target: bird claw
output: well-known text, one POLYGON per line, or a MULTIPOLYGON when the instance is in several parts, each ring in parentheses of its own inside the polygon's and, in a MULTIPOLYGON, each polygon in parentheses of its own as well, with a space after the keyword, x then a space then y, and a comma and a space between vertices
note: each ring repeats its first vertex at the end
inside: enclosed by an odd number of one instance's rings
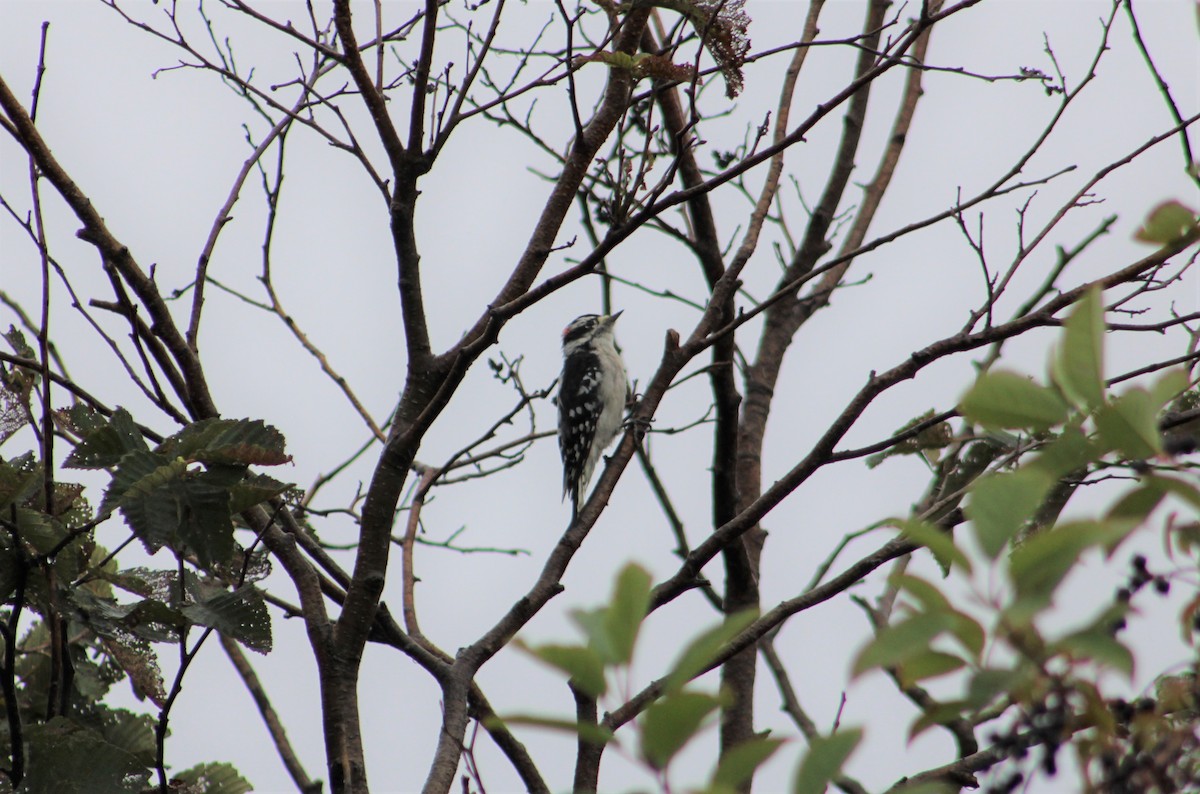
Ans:
POLYGON ((640 442, 649 430, 654 420, 635 417, 629 417, 622 423, 622 430, 634 429, 636 439, 640 442))

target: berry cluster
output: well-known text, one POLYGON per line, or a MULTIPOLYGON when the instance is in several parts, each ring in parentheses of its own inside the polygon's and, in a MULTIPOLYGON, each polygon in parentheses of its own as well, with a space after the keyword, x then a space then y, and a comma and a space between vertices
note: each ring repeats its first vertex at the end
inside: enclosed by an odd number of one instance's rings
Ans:
MULTIPOLYGON (((1144 555, 1138 554, 1131 559, 1132 571, 1126 583, 1116 591, 1115 598, 1118 603, 1126 606, 1130 604, 1135 594, 1149 584, 1157 594, 1164 596, 1170 592, 1170 583, 1166 577, 1149 572, 1147 559, 1144 555)), ((1112 626, 1112 633, 1115 634, 1126 628, 1126 620, 1122 617, 1115 620, 1112 626)), ((1197 623, 1197 629, 1200 630, 1200 623, 1197 623)))
MULTIPOLYGON (((1067 728, 1071 715, 1065 691, 1059 682, 1055 682, 1054 687, 1046 697, 1031 704, 1018 718, 1006 734, 993 733, 987 737, 994 748, 1019 763, 1028 757, 1030 747, 1040 747, 1039 765, 1043 773, 1052 777, 1058 773, 1057 760, 1058 753, 1068 735, 1067 728)), ((1025 773, 1018 769, 985 789, 986 794, 1009 794, 1017 789, 1025 780, 1025 773)))

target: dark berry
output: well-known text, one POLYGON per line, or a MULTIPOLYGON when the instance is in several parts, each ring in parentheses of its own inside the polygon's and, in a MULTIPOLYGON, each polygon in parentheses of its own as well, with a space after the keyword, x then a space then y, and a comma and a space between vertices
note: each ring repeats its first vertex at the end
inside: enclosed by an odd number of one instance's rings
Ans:
POLYGON ((1153 585, 1158 594, 1165 595, 1170 591, 1170 584, 1168 580, 1161 576, 1156 576, 1153 581, 1153 585))
POLYGON ((1131 600, 1132 594, 1128 588, 1122 587, 1117 592, 1116 599, 1122 603, 1127 603, 1131 600))
POLYGON ((1144 555, 1138 554, 1132 558, 1132 564, 1135 571, 1142 572, 1146 571, 1147 567, 1147 559, 1144 555))

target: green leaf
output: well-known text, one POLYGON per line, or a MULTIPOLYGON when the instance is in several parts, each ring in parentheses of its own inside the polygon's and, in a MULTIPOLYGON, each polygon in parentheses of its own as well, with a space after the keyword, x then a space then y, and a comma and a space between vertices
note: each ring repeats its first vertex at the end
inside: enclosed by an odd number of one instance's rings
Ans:
POLYGON ((954 618, 949 630, 970 653, 977 659, 981 656, 986 639, 985 631, 978 622, 966 614, 954 609, 948 598, 932 583, 910 574, 900 574, 891 576, 891 581, 898 585, 918 601, 923 611, 928 613, 943 612, 954 618))
POLYGON ((1048 604, 1051 596, 1085 550, 1102 545, 1107 546, 1119 542, 1137 525, 1133 522, 1115 519, 1106 521, 1090 521, 1061 524, 1034 536, 1012 552, 1009 565, 1009 575, 1021 599, 1030 599, 1033 606, 1048 604))
POLYGON ((938 702, 930 708, 923 709, 919 717, 910 725, 907 738, 910 743, 931 727, 949 724, 960 718, 965 709, 964 702, 955 700, 938 702))
POLYGON ((962 399, 959 409, 969 420, 989 428, 1043 431, 1067 418, 1067 407, 1055 391, 1037 384, 1024 375, 1005 371, 991 371, 983 374, 962 399))
POLYGON ((1196 211, 1176 200, 1169 200, 1158 205, 1150 212, 1143 224, 1137 231, 1134 236, 1138 241, 1156 245, 1169 245, 1196 233, 1197 224, 1196 211))
POLYGON ((1077 659, 1084 659, 1121 672, 1131 679, 1134 671, 1134 657, 1130 650, 1114 636, 1107 625, 1089 627, 1084 630, 1067 635, 1053 644, 1051 650, 1068 654, 1077 659))
POLYGON ((105 494, 98 513, 98 517, 106 517, 116 510, 120 504, 122 497, 136 485, 145 483, 144 488, 174 478, 187 468, 184 461, 174 461, 148 451, 133 451, 125 455, 117 465, 105 494))
POLYGON ((245 794, 254 790, 251 784, 242 777, 233 766, 227 763, 202 763, 172 776, 189 784, 185 794, 245 794))
POLYGON ((16 526, 22 539, 31 545, 39 554, 47 554, 56 548, 69 535, 62 523, 40 511, 22 507, 14 509, 10 506, 6 512, 10 518, 15 517, 16 526))
POLYGON ((1162 452, 1162 445, 1156 418, 1157 411, 1149 392, 1140 388, 1132 388, 1125 392, 1110 404, 1103 407, 1094 417, 1101 440, 1110 448, 1116 450, 1128 459, 1139 460, 1154 457, 1162 452))
POLYGON ((1191 382, 1186 371, 1177 368, 1166 371, 1159 376, 1150 387, 1151 400, 1154 405, 1161 407, 1166 406, 1186 391, 1191 382))
POLYGON ((928 581, 912 574, 902 573, 894 573, 889 578, 889 582, 909 594, 917 600, 924 612, 932 612, 937 611, 950 612, 954 611, 947 597, 935 585, 928 581))
POLYGON ((898 677, 902 685, 906 687, 918 682, 950 673, 966 667, 966 662, 961 658, 952 654, 930 649, 926 649, 898 666, 898 677))
MULTIPOLYGON (((196 554, 199 565, 205 568, 231 560, 236 549, 233 537, 233 526, 230 510, 230 494, 227 488, 212 483, 205 473, 188 472, 185 462, 177 458, 134 483, 120 498, 120 509, 129 525, 151 553, 166 545, 181 551, 188 550, 196 554)), ((125 467, 126 459, 122 459, 121 469, 125 467)))
POLYGON ((817 736, 812 739, 808 751, 800 764, 792 787, 793 794, 823 794, 830 782, 840 775, 843 766, 862 738, 862 729, 853 728, 839 731, 829 736, 817 736))
POLYGON ((970 678, 967 687, 967 695, 963 705, 966 709, 978 709, 991 704, 1000 696, 1014 692, 1020 683, 1026 679, 1027 674, 1018 670, 991 668, 983 668, 974 673, 970 678))
POLYGON ((1200 490, 1189 481, 1159 474, 1159 475, 1146 475, 1143 480, 1146 485, 1151 484, 1184 501, 1194 510, 1200 513, 1200 490))
POLYGON ((603 695, 607 689, 603 662, 597 652, 592 648, 572 645, 544 645, 533 647, 517 645, 547 664, 568 674, 574 685, 592 697, 603 695))
POLYGON ((1144 521, 1149 515, 1163 500, 1168 491, 1153 478, 1147 477, 1145 481, 1141 482, 1138 486, 1122 495, 1106 514, 1106 518, 1122 519, 1140 523, 1144 521))
POLYGON ((1067 425, 1057 437, 1042 446, 1029 466, 1045 473, 1052 479, 1057 480, 1081 469, 1101 456, 1105 452, 1085 434, 1079 426, 1067 425))
POLYGON ((283 435, 275 428, 259 420, 210 418, 196 422, 164 441, 157 452, 170 457, 181 457, 187 460, 213 464, 274 465, 290 462, 292 458, 284 452, 285 442, 283 435))
POLYGON ((505 726, 522 725, 543 728, 571 734, 591 743, 599 745, 604 745, 614 740, 614 734, 610 730, 598 725, 542 716, 518 714, 500 717, 496 716, 485 720, 485 725, 496 725, 505 726))
POLYGON ((722 704, 722 700, 712 695, 698 692, 681 691, 669 694, 656 701, 647 708, 641 719, 641 755, 646 762, 656 769, 663 769, 680 749, 697 734, 704 719, 722 704))
POLYGON ((126 751, 148 766, 154 764, 156 754, 155 719, 149 715, 133 713, 123 709, 112 709, 105 712, 104 717, 103 733, 106 740, 111 744, 126 751))
POLYGON ((222 592, 204 601, 188 605, 181 610, 184 615, 195 623, 213 628, 225 635, 237 640, 250 649, 265 654, 270 652, 272 645, 270 617, 261 593, 255 587, 245 586, 233 592, 222 592))
POLYGON ((615 657, 611 661, 627 665, 631 661, 637 636, 648 609, 652 582, 649 572, 632 563, 625 566, 618 575, 611 602, 604 615, 604 629, 615 657))
POLYGON ((123 408, 117 408, 107 423, 93 430, 84 437, 62 464, 66 467, 90 469, 105 468, 117 465, 124 455, 131 452, 146 451, 148 448, 140 432, 129 413, 123 408))
POLYGON ((982 478, 971 488, 970 499, 965 509, 980 548, 990 559, 995 559, 1026 522, 1032 517, 1053 485, 1053 479, 1034 468, 1025 468, 1009 473, 993 473, 982 478))
MULTIPOLYGON (((134 695, 140 699, 147 698, 161 709, 165 705, 167 696, 157 658, 148 641, 138 637, 125 637, 115 638, 101 635, 101 641, 109 657, 127 674, 134 695)), ((125 748, 135 752, 131 747, 125 748)))
POLYGON ((40 492, 43 487, 43 477, 41 464, 34 460, 30 452, 19 457, 6 461, 0 461, 0 508, 6 509, 12 504, 22 505, 31 497, 40 492))
POLYGON ((1104 312, 1099 289, 1091 288, 1081 299, 1065 322, 1062 340, 1051 362, 1051 374, 1054 381, 1071 402, 1080 408, 1089 410, 1103 404, 1105 387, 1103 363, 1104 312))
POLYGON ((248 474, 245 478, 232 487, 230 493, 231 498, 230 513, 238 514, 267 500, 280 495, 287 491, 291 486, 265 475, 257 474, 248 474))
POLYGON ((736 791, 742 784, 751 779, 756 770, 764 763, 784 744, 784 740, 766 737, 755 737, 741 743, 722 755, 709 786, 709 791, 736 791))
POLYGON ((719 624, 704 631, 693 639, 679 656, 666 676, 664 684, 666 690, 674 690, 681 687, 706 668, 716 656, 721 647, 736 636, 758 617, 758 611, 752 609, 735 613, 719 624))
POLYGON ((57 717, 46 723, 36 723, 26 726, 26 750, 28 754, 25 776, 18 790, 21 794, 93 794, 100 792, 111 794, 140 792, 149 780, 150 770, 134 754, 105 740, 102 735, 67 718, 57 717))
POLYGON ((956 565, 967 574, 971 573, 972 567, 968 557, 956 545, 952 534, 928 522, 917 519, 897 521, 895 525, 899 528, 904 537, 930 550, 940 565, 944 574, 948 574, 952 567, 956 565))
POLYGON ((954 625, 956 616, 945 612, 916 613, 899 622, 886 627, 866 645, 856 658, 852 668, 854 677, 877 667, 889 667, 901 664, 927 650, 931 642, 954 625))
POLYGON ((588 639, 588 647, 596 653, 605 665, 614 664, 619 664, 617 652, 607 631, 607 607, 591 609, 573 609, 570 614, 572 619, 588 639))

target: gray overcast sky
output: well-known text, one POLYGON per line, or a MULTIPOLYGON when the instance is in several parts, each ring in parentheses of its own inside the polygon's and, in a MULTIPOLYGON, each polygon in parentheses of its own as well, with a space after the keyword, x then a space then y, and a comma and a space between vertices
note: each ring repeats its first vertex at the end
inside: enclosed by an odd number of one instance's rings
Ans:
MULTIPOLYGON (((59 158, 122 238, 168 289, 185 286, 215 215, 248 151, 240 124, 264 128, 213 76, 183 69, 154 74, 180 57, 95 2, 3 0, 0 75, 26 94, 32 84, 40 23, 51 20, 39 126, 59 158)), ((274 262, 282 300, 380 421, 386 416, 404 377, 394 272, 384 204, 349 157, 299 129, 292 134, 274 262)), ((851 276, 871 281, 836 294, 834 307, 806 328, 781 380, 766 453, 767 483, 790 468, 872 370, 886 370, 923 344, 956 331, 983 294, 978 264, 952 223, 889 244, 857 262, 851 276)), ((435 348, 452 343, 490 299, 529 236, 552 164, 516 133, 480 123, 459 132, 423 185, 421 245, 435 348)), ((527 549, 528 555, 459 554, 419 548, 421 624, 448 651, 473 639, 528 587, 565 522, 557 448, 546 439, 512 471, 441 492, 424 513, 432 540, 465 526, 463 545, 527 549)), ((366 440, 366 429, 278 321, 212 289, 201 349, 223 415, 261 417, 284 431, 296 464, 278 475, 304 486, 366 440)), ((872 237, 929 215, 993 182, 1036 136, 1058 102, 1036 86, 932 72, 895 183, 872 229, 872 237)), ((850 772, 875 787, 952 758, 949 740, 932 731, 910 746, 903 739, 913 711, 881 675, 848 684, 848 661, 868 633, 862 613, 844 597, 789 622, 777 640, 813 718, 828 729, 846 692, 842 724, 870 724, 850 772)), ((795 595, 842 537, 887 515, 904 514, 920 494, 928 473, 919 461, 903 458, 868 472, 857 462, 823 470, 769 517, 763 605, 795 595)), ((1120 17, 1096 79, 1024 175, 1042 178, 1072 163, 1078 170, 1038 190, 1030 211, 1042 222, 1094 172, 1172 124, 1120 17)), ((1051 72, 1047 41, 1071 85, 1082 79, 1095 52, 1107 2, 1004 0, 983 3, 935 32, 929 61, 982 74, 1011 74, 1026 66, 1051 72)), ((263 792, 291 787, 228 661, 214 642, 201 656, 172 715, 168 760, 179 769, 203 760, 229 760, 263 792)), ((362 676, 363 723, 372 783, 380 791, 412 790, 425 778, 439 712, 438 690, 424 673, 397 652, 369 646, 362 676)), ((619 565, 634 559, 662 578, 675 570, 671 539, 643 479, 631 469, 565 580, 567 590, 521 634, 526 641, 572 639, 568 610, 604 599, 619 565)), ((1027 278, 1035 282, 1054 259, 1053 245, 1072 246, 1108 214, 1119 215, 1112 241, 1077 262, 1079 282, 1146 252, 1129 238, 1148 209, 1166 197, 1195 201, 1173 140, 1100 184, 1101 204, 1081 210, 1054 232, 1027 278)), ((276 620, 276 651, 254 661, 311 775, 325 778, 315 671, 301 622, 276 620)), ((496 353, 524 357, 521 373, 530 389, 548 386, 559 370, 558 332, 570 318, 598 307, 598 284, 584 279, 507 326, 496 353)), ((1145 36, 1185 115, 1197 111, 1200 61, 1193 4, 1166 0, 1138 4, 1145 36)), ((848 447, 877 441, 923 410, 949 408, 973 375, 966 359, 938 366, 888 396, 851 432, 848 447)), ((695 542, 708 526, 708 440, 702 431, 651 437, 656 459, 695 542)), ((690 329, 695 310, 618 285, 614 298, 626 311, 617 329, 633 379, 650 377, 667 328, 690 329)), ((704 288, 692 258, 662 236, 644 229, 609 259, 616 274, 702 301, 704 288)), ((563 683, 515 652, 505 652, 479 678, 499 712, 570 713, 563 683)), ((58 294, 54 330, 75 378, 109 404, 139 404, 108 352, 58 294)), ((215 252, 210 275, 257 298, 264 206, 252 177, 215 252)), ((421 458, 436 463, 482 432, 512 396, 481 367, 421 449, 421 458)), ((776 105, 781 59, 749 66, 735 113, 701 128, 708 152, 731 149, 776 105)), ((650 618, 633 688, 657 677, 682 640, 713 620, 699 598, 650 618)), ((228 29, 240 62, 279 84, 294 76, 291 42, 213 9, 223 36, 228 29)), ((32 309, 39 289, 35 252, 11 218, 0 218, 0 286, 32 309)), ((54 250, 83 296, 105 296, 105 278, 58 201, 49 201, 54 250)), ((805 200, 814 201, 842 124, 834 113, 787 159, 805 200)), ((845 84, 853 55, 839 47, 815 49, 796 97, 798 117, 845 84)), ((756 52, 796 38, 805 4, 754 0, 747 5, 756 52)), ((1130 636, 1157 651, 1137 668, 1136 689, 1183 654, 1164 607, 1130 636)), ((536 731, 524 735, 554 789, 568 788, 574 743, 536 731)), ((988 254, 1000 264, 1016 251, 1015 209, 1028 194, 986 208, 988 254)), ((897 71, 875 89, 887 95, 870 116, 856 178, 868 179, 900 85, 897 71)), ((708 404, 707 384, 699 378, 672 392, 657 423, 670 428, 701 418, 708 404)), ((1182 352, 1179 340, 1141 337, 1136 348, 1113 350, 1109 372, 1182 352)), ((26 163, 7 139, 0 146, 0 191, 27 203, 26 163)), ((512 6, 507 42, 518 43, 555 13, 552 2, 512 6)), ((823 40, 855 34, 863 5, 832 1, 822 20, 823 40)), ((769 245, 762 245, 746 275, 747 293, 762 298, 778 276, 769 245)), ((615 751, 606 757, 601 784, 611 790, 651 784, 615 751)), ((760 685, 759 726, 795 736, 764 673, 760 685)), ((716 193, 722 236, 736 240, 747 204, 734 190, 716 193)), ((482 739, 480 761, 490 791, 518 785, 504 761, 482 739)), ((793 746, 771 761, 757 789, 776 791, 789 779, 799 749, 793 746)), ((713 761, 711 740, 685 755, 677 783, 698 783, 713 761)), ((343 503, 371 473, 371 455, 326 494, 325 507, 343 503)), ((1013 346, 1029 372, 1040 373, 1049 333, 1013 346)), ((1068 592, 1085 603, 1111 596, 1112 581, 1091 582, 1085 570, 1068 592)), ((569 129, 548 97, 534 118, 563 142, 569 129)), ((333 517, 319 524, 323 540, 347 543, 354 533, 349 519, 333 517)), ((587 252, 581 243, 550 258, 547 275, 587 252)), ((261 3, 274 17, 303 19, 302 5, 261 3)), ((392 24, 412 14, 413 2, 388 2, 383 7, 392 24)), ((850 546, 844 562, 879 545, 878 534, 850 546)), ((538 429, 553 428, 553 406, 537 406, 538 429)), ((99 542, 115 546, 125 532, 112 521, 99 542)), ((1194 279, 1178 312, 1198 309, 1194 279)), ((399 576, 391 578, 385 598, 399 604, 399 576)), ((163 12, 138 2, 129 7, 149 19, 163 12)), ((787 206, 798 226, 803 210, 793 193, 787 206)), ((173 673, 173 652, 163 652, 164 671, 173 673)), ((141 708, 122 688, 118 701, 141 708)), ((915 568, 937 577, 923 557, 915 568)))

